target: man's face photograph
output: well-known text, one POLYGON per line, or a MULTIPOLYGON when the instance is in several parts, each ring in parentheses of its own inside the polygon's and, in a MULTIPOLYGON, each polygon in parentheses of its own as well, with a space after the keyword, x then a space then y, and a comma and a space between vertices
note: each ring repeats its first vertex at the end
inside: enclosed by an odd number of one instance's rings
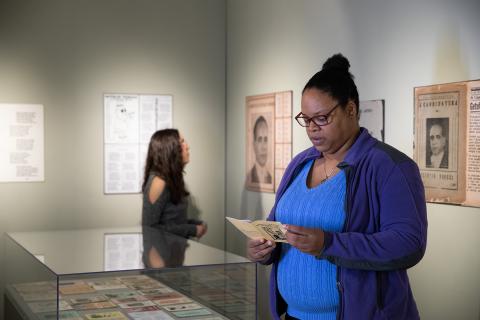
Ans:
POLYGON ((257 125, 254 132, 254 151, 257 163, 263 167, 266 164, 268 155, 268 127, 265 121, 260 121, 257 125))
POLYGON ((446 137, 445 137, 441 126, 437 124, 434 124, 430 129, 429 137, 430 141, 430 146, 432 153, 432 154, 436 155, 440 153, 445 150, 446 141, 446 137))
POLYGON ((270 104, 269 100, 260 95, 261 99, 255 98, 251 102, 247 96, 246 131, 246 164, 246 188, 251 191, 268 192, 274 192, 275 184, 275 169, 274 165, 275 157, 275 112, 274 105, 275 101, 273 96, 270 104))

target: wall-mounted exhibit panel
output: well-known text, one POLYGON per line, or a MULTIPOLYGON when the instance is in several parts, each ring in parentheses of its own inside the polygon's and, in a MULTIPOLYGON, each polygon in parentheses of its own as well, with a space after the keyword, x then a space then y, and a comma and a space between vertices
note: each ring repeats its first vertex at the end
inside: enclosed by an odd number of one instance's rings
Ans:
POLYGON ((433 202, 459 204, 480 207, 480 81, 466 81, 460 82, 419 87, 414 89, 415 101, 415 124, 414 157, 419 166, 426 192, 427 201, 433 202))
POLYGON ((6 104, 0 103, 0 182, 21 182, 44 181, 44 118, 43 105, 39 104, 6 104))
POLYGON ((360 115, 359 123, 361 127, 365 127, 369 132, 372 136, 381 141, 385 141, 384 119, 385 107, 385 100, 367 100, 365 101, 360 101, 359 109, 360 115))
POLYGON ((169 95, 147 95, 125 94, 104 94, 104 190, 105 194, 136 193, 140 192, 148 144, 153 133, 158 130, 172 127, 173 96, 169 95))
POLYGON ((292 157, 292 91, 279 92, 246 97, 246 188, 252 191, 267 192, 273 192, 277 189, 286 168, 292 157))

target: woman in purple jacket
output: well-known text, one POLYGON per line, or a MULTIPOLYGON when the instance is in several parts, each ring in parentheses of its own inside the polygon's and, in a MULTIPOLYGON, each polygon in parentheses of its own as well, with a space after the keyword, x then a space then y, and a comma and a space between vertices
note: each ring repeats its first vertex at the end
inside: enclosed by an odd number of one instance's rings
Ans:
POLYGON ((344 56, 336 54, 326 61, 322 69, 309 80, 302 93, 301 112, 294 118, 304 127, 313 146, 297 155, 289 165, 282 179, 269 219, 281 222, 286 225, 288 243, 279 245, 264 239, 249 240, 248 255, 252 261, 273 265, 271 276, 271 307, 275 320, 285 313, 285 319, 417 319, 419 315, 410 286, 406 270, 420 261, 425 252, 427 225, 424 189, 417 165, 406 155, 370 136, 367 130, 359 126, 359 101, 357 88, 349 71, 350 64, 344 56))

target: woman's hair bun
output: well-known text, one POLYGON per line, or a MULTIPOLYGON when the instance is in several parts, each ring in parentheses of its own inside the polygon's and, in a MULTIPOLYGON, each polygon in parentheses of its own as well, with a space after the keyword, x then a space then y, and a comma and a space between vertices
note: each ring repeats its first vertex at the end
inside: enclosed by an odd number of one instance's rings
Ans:
POLYGON ((322 67, 322 70, 326 70, 333 69, 341 70, 348 73, 349 72, 350 64, 347 58, 340 53, 337 53, 326 60, 322 67))

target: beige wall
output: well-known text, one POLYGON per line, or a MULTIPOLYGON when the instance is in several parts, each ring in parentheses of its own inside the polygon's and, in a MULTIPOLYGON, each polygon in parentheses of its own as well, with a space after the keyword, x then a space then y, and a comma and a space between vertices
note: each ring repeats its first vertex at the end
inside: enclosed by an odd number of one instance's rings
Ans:
MULTIPOLYGON (((224 215, 225 155, 225 4, 223 0, 101 0, 1 0, 0 5, 0 103, 39 103, 44 105, 45 117, 45 183, 0 183, 0 232, 111 226, 127 226, 140 223, 142 198, 139 194, 123 195, 103 195, 103 92, 170 94, 174 96, 174 126, 180 129, 190 145, 191 162, 186 171, 186 181, 202 218, 209 223, 209 232, 202 242, 223 248, 224 236, 224 215)), ((3 248, 0 252, 0 262, 4 259, 3 248)))
MULTIPOLYGON (((306 82, 332 53, 343 52, 350 60, 362 100, 386 99, 385 125, 386 142, 412 156, 413 126, 413 87, 423 85, 480 78, 480 40, 478 36, 480 4, 477 0, 419 1, 368 0, 352 1, 302 0, 298 1, 278 0, 228 0, 227 5, 227 165, 226 207, 228 214, 235 217, 261 218, 266 216, 273 204, 274 194, 244 191, 245 167, 244 159, 245 147, 245 96, 276 91, 293 90, 293 114, 300 112, 300 93, 306 82)), ((423 319, 480 319, 480 231, 480 209, 434 204, 428 204, 429 229, 427 254, 421 263, 409 271, 414 293, 423 319)), ((244 237, 227 225, 227 249, 243 254, 245 245, 244 237)), ((310 145, 304 131, 293 122, 293 149, 294 155, 310 145)), ((260 285, 260 300, 267 294, 266 285, 260 285)), ((263 302, 262 313, 268 312, 263 302)), ((263 275, 259 280, 266 281, 263 275)))

